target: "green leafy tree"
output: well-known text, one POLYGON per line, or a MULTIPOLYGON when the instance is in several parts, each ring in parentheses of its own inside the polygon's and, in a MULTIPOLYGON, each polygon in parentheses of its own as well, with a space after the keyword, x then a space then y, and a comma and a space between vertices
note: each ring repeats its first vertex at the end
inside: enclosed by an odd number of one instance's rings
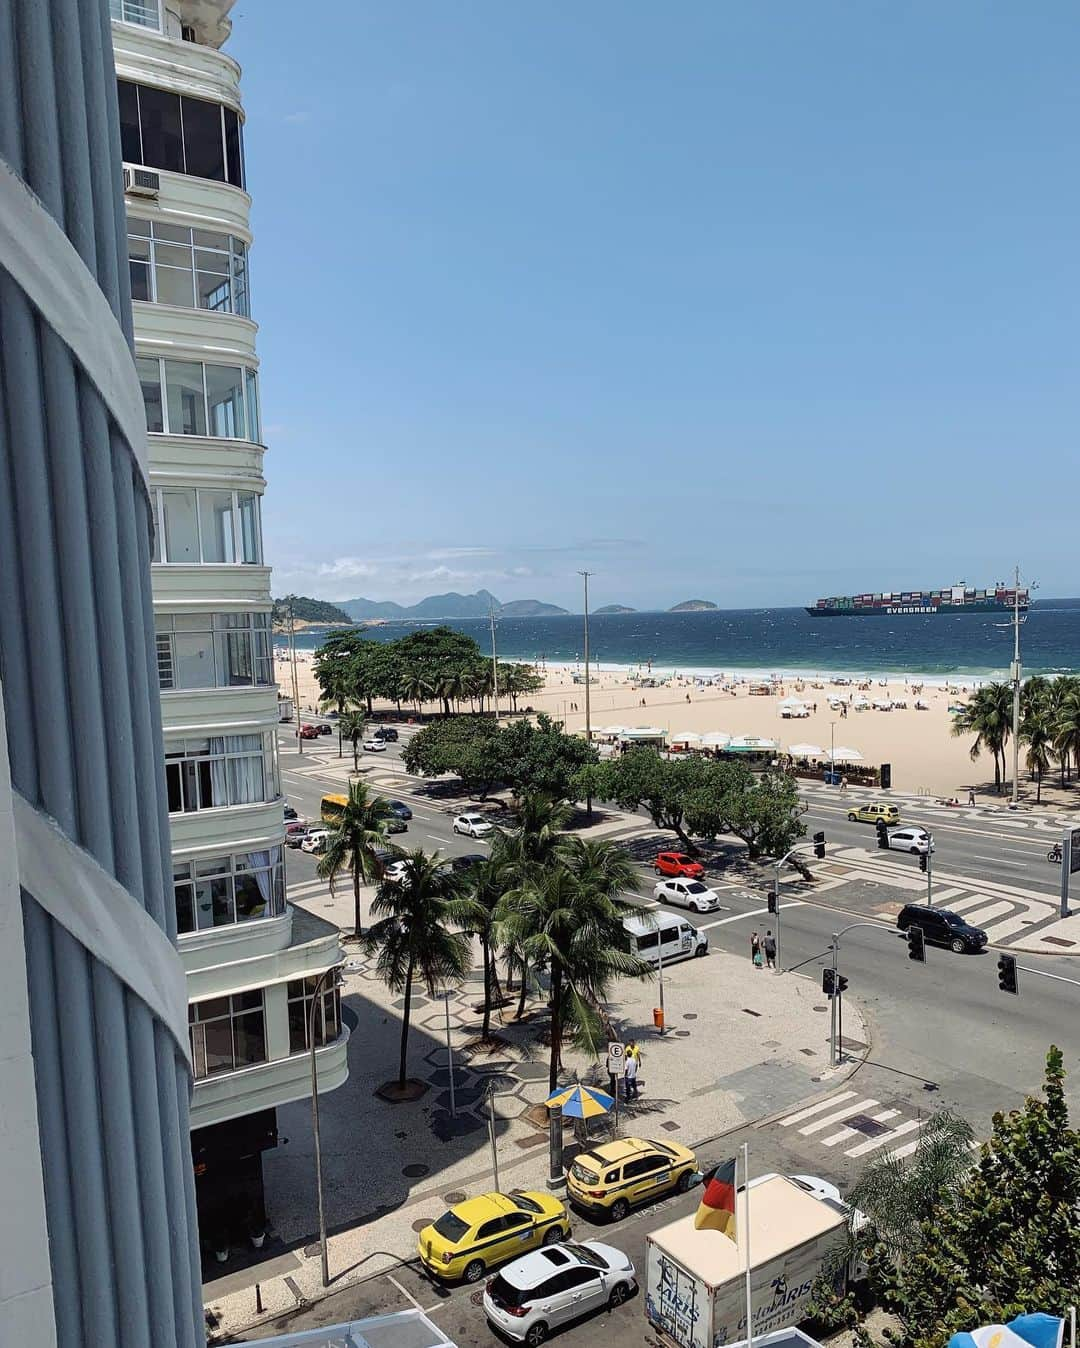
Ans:
POLYGON ((477 793, 482 800, 491 789, 503 779, 503 761, 498 742, 499 732, 492 720, 478 717, 454 717, 431 722, 411 738, 403 752, 403 762, 408 772, 430 777, 451 773, 457 774, 468 791, 477 793))
POLYGON ((1052 768, 1051 756, 1055 743, 1055 729, 1049 708, 1040 702, 1028 707, 1020 725, 1020 741, 1026 745, 1025 762, 1028 769, 1036 777, 1036 801, 1040 803, 1043 775, 1052 768))
POLYGON ((354 900, 354 935, 358 940, 362 935, 361 902, 361 886, 381 878, 384 868, 379 853, 394 849, 388 843, 387 824, 392 816, 389 803, 384 797, 371 794, 365 782, 353 781, 349 787, 347 800, 329 834, 324 852, 320 858, 317 869, 318 876, 329 879, 331 895, 335 894, 337 881, 342 872, 348 872, 352 879, 354 900))
POLYGON ((801 807, 795 778, 785 773, 773 770, 756 775, 744 763, 709 762, 702 783, 686 794, 685 815, 688 828, 698 836, 711 838, 724 833, 733 834, 746 844, 751 859, 784 855, 806 831, 800 817, 801 807))
POLYGON ((437 853, 428 854, 419 849, 404 855, 403 872, 399 880, 382 880, 371 906, 375 921, 364 938, 365 950, 377 956, 376 971, 391 990, 404 996, 399 1064, 398 1088, 405 1088, 413 982, 418 978, 432 999, 445 987, 463 982, 471 967, 471 944, 465 930, 477 922, 474 901, 462 895, 461 882, 448 862, 437 853))
POLYGON ((639 747, 631 750, 618 758, 587 767, 579 773, 575 786, 579 799, 587 794, 601 800, 614 801, 621 809, 632 810, 645 806, 655 827, 674 832, 687 852, 694 856, 698 850, 691 840, 686 815, 688 795, 708 784, 709 764, 698 756, 676 761, 663 759, 654 749, 639 747))
POLYGON ((422 671, 415 669, 410 669, 401 673, 400 681, 397 686, 397 696, 401 699, 413 702, 419 714, 422 708, 422 704, 434 694, 434 688, 422 671))
POLYGON ((562 858, 532 874, 522 886, 505 894, 500 904, 501 927, 522 950, 532 967, 547 970, 550 981, 550 1033, 549 1090, 556 1089, 564 1037, 569 1034, 586 1050, 595 1054, 604 1040, 604 1019, 599 1008, 617 977, 649 977, 650 967, 630 951, 629 940, 621 919, 636 908, 618 897, 620 891, 631 886, 637 874, 625 854, 610 843, 570 839, 562 858))
POLYGON ((535 725, 526 719, 502 727, 497 744, 502 766, 502 778, 519 798, 529 795, 541 795, 555 801, 578 799, 579 776, 584 768, 597 762, 597 749, 582 738, 564 733, 558 724, 545 714, 540 714, 535 725))
POLYGON ((1064 687, 1060 687, 1061 679, 1055 682, 1056 704, 1054 718, 1054 742, 1061 766, 1063 785, 1068 772, 1070 758, 1080 772, 1080 680, 1071 679, 1064 687))
POLYGON ((1022 1110, 994 1115, 992 1133, 978 1160, 948 1201, 940 1202, 921 1223, 915 1248, 890 1274, 886 1302, 900 1319, 901 1329, 889 1338, 896 1348, 941 1348, 953 1333, 981 1323, 1004 1322, 1023 1310, 1063 1308, 1075 1300, 1080 1281, 1080 1133, 1070 1127, 1064 1088, 1065 1076, 1061 1051, 1052 1046, 1047 1057, 1043 1099, 1029 1098, 1022 1110))
POLYGON ((532 666, 518 663, 499 664, 498 671, 500 695, 509 697, 512 712, 517 713, 519 696, 540 692, 544 686, 544 679, 532 666))
POLYGON ((459 675, 461 671, 475 666, 482 658, 479 647, 472 638, 443 626, 411 633, 396 643, 403 678, 415 673, 420 676, 426 685, 437 692, 443 703, 444 714, 450 716, 450 696, 442 691, 445 681, 459 675))
POLYGON ((993 754, 996 791, 1001 792, 1005 771, 1006 751, 1012 720, 1012 688, 1010 684, 994 682, 984 685, 973 693, 963 710, 954 715, 952 733, 957 736, 975 735, 970 751, 971 761, 976 761, 984 749, 993 754))
POLYGON ((502 872, 498 853, 494 848, 487 858, 470 868, 466 877, 466 888, 475 905, 475 914, 470 924, 470 930, 478 937, 481 947, 484 982, 484 995, 481 1037, 486 1042, 490 1037, 491 1010, 495 997, 500 995, 496 962, 499 938, 496 914, 505 887, 501 879, 502 872))
POLYGON ((339 718, 339 757, 342 756, 342 737, 340 720, 349 704, 357 699, 357 682, 355 674, 357 652, 364 639, 355 631, 334 632, 315 653, 313 665, 314 673, 320 688, 320 701, 323 706, 336 708, 339 718))
POLYGON ((339 735, 351 743, 354 762, 354 771, 359 771, 359 745, 364 737, 367 719, 363 710, 347 710, 340 715, 338 725, 339 735))

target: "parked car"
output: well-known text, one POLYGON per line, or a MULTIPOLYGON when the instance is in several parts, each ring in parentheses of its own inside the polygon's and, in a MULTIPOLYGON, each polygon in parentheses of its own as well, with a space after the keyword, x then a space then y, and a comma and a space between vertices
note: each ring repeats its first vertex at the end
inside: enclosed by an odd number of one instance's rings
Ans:
POLYGON ((508 1338, 535 1348, 548 1338, 550 1330, 603 1309, 617 1308, 631 1296, 637 1287, 634 1265, 626 1254, 608 1245, 593 1241, 557 1243, 516 1260, 487 1283, 482 1304, 490 1327, 508 1338))
POLYGON ((385 821, 385 830, 387 834, 395 834, 407 831, 407 824, 405 820, 396 816, 392 816, 385 821))
POLYGON ((550 1245, 569 1237, 570 1226, 566 1208, 558 1198, 542 1191, 518 1191, 511 1195, 489 1192, 458 1203, 420 1231, 417 1246, 420 1259, 426 1269, 441 1279, 476 1282, 490 1269, 530 1248, 543 1244, 550 1245))
POLYGON ((313 725, 302 725, 299 732, 300 739, 308 740, 318 738, 319 732, 317 728, 313 725))
POLYGON ((847 816, 849 822, 862 822, 876 824, 880 821, 889 824, 899 823, 900 814, 898 806, 890 802, 869 802, 849 810, 847 816))
POLYGON ((452 869, 456 872, 464 872, 470 869, 477 864, 484 862, 488 859, 484 854, 465 854, 450 858, 450 862, 452 869))
POLYGON ((887 837, 889 849, 906 851, 914 855, 933 853, 935 849, 933 839, 925 830, 916 827, 888 830, 887 837))
POLYGON ((653 895, 656 900, 690 908, 699 913, 715 910, 720 907, 719 895, 698 880, 666 879, 657 883, 654 888, 653 895))
POLYGON ((986 932, 969 924, 959 915, 949 910, 926 905, 908 904, 897 915, 897 928, 904 933, 912 926, 922 927, 926 943, 947 946, 956 953, 977 953, 986 946, 988 938, 986 932))
POLYGON ((388 742, 396 742, 399 738, 398 730, 393 727, 379 727, 374 732, 374 738, 382 739, 388 742))
POLYGON ((283 808, 283 814, 285 822, 297 820, 298 816, 296 809, 286 802, 283 808))
POLYGON ((365 752, 371 753, 386 752, 386 743, 380 739, 371 738, 363 741, 361 749, 365 752))
POLYGON ((669 851, 659 853, 655 859, 654 868, 656 874, 671 877, 699 878, 704 875, 704 866, 699 862, 680 852, 669 851))
POLYGON ((300 843, 301 850, 310 854, 320 854, 324 851, 329 834, 326 829, 317 829, 309 831, 300 843))
POLYGON ((286 826, 285 837, 284 841, 286 846, 294 849, 299 849, 302 845, 303 841, 307 838, 309 831, 308 826, 304 824, 291 824, 286 826))
POLYGON ((578 1154, 567 1173, 567 1192, 572 1204, 589 1212, 608 1216, 615 1222, 626 1217, 632 1206, 675 1190, 683 1194, 691 1187, 696 1166, 695 1155, 691 1150, 675 1142, 648 1141, 630 1137, 602 1144, 578 1154))
POLYGON ((474 813, 465 813, 456 817, 453 824, 453 832, 478 839, 488 836, 493 830, 492 824, 480 814, 474 813))
POLYGON ((318 723, 316 727, 318 735, 330 735, 334 732, 332 726, 328 723, 318 723))
POLYGON ((405 860, 399 857, 384 863, 382 878, 394 882, 398 882, 405 878, 405 860))
POLYGON ((399 819, 406 820, 411 820, 413 817, 413 813, 410 807, 400 800, 390 800, 388 804, 389 809, 392 814, 399 819))

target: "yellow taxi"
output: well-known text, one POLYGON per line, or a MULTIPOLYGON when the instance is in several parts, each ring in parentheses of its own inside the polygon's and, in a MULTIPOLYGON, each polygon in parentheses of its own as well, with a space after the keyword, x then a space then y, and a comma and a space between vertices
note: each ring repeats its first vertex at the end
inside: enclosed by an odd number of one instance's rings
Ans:
POLYGON ((692 1151, 678 1143, 625 1138, 596 1147, 579 1154, 567 1173, 568 1196, 573 1204, 592 1213, 606 1213, 614 1222, 624 1219, 632 1206, 673 1191, 684 1192, 690 1188, 696 1168, 696 1158, 692 1151))
POLYGON ((849 810, 847 817, 849 821, 876 824, 880 821, 888 825, 899 823, 900 814, 898 806, 888 802, 872 802, 849 810))
POLYGON ((570 1223, 564 1203, 549 1194, 536 1191, 517 1191, 510 1195, 491 1192, 460 1202, 419 1232, 418 1252, 425 1269, 442 1279, 477 1282, 488 1269, 542 1245, 553 1244, 570 1236, 570 1223))

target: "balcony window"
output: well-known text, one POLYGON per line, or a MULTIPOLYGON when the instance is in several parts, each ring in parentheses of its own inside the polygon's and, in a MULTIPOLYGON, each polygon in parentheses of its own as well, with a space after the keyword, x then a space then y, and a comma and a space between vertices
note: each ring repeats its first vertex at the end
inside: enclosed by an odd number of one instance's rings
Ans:
MULTIPOLYGON (((288 982, 287 989, 289 1029, 290 1033, 290 1053, 301 1053, 309 1050, 308 1027, 312 1004, 318 980, 317 976, 288 982)), ((340 1032, 340 993, 332 977, 325 982, 314 1017, 314 1037, 316 1046, 321 1047, 337 1038, 340 1032)))
POLYGON ((161 32, 161 18, 158 0, 109 0, 110 17, 116 21, 148 28, 161 32))
POLYGON ((178 932, 183 934, 283 915, 286 909, 282 849, 278 846, 260 851, 211 858, 174 861, 174 886, 178 932))
POLYGON ((139 356, 137 363, 149 431, 174 435, 212 436, 258 442, 259 426, 256 371, 240 367, 144 356, 139 356))
POLYGON ((200 738, 165 739, 165 765, 169 813, 178 814, 270 801, 277 798, 276 765, 273 749, 273 736, 269 734, 246 734, 200 738))
POLYGON ((202 614, 158 615, 155 620, 159 681, 162 691, 193 689, 268 686, 273 683, 271 652, 270 617, 265 613, 206 613, 202 614))
MULTIPOLYGON (((119 79, 118 90, 121 118, 121 148, 125 162, 229 183, 242 188, 244 184, 244 163, 241 120, 235 110, 207 100, 180 95, 148 85, 119 79)), ((151 5, 154 0, 142 0, 142 7, 151 5)), ((118 0, 109 0, 115 9, 118 0)))
POLYGON ((153 561, 162 564, 233 564, 260 565, 262 560, 259 498, 257 492, 166 487, 151 490, 155 524, 153 561))
POLYGON ((249 316, 247 247, 243 241, 227 234, 128 217, 128 254, 133 299, 249 316))
POLYGON ((189 1004, 189 1028, 194 1076, 198 1080, 267 1061, 264 1002, 262 989, 250 991, 189 1004))

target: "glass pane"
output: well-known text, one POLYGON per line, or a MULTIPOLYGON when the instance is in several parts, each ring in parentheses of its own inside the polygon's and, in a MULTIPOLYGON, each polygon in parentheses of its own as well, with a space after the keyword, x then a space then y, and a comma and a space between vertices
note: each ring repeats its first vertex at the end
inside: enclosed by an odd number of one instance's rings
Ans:
POLYGON ((153 235, 156 240, 173 244, 186 245, 190 248, 191 238, 191 228, 184 226, 179 226, 156 221, 153 224, 153 235))
POLYGON ((235 312, 246 317, 250 316, 248 292, 247 255, 245 246, 240 240, 233 240, 234 253, 232 262, 234 286, 234 298, 235 312))
MULTIPOLYGON (((297 1053, 305 1051, 307 1047, 306 1008, 308 1004, 303 1000, 290 1000, 288 1008, 289 1032, 290 1036, 290 1053, 297 1053)), ((294 986, 290 984, 290 990, 294 986)))
POLYGON ((214 667, 210 634, 176 634, 173 638, 174 654, 173 658, 175 687, 185 689, 209 688, 214 686, 214 667))
POLYGON ((197 922, 200 929, 233 924, 234 919, 231 890, 231 879, 226 876, 196 880, 194 887, 197 922))
POLYGON ((213 311, 226 312, 231 311, 230 285, 229 278, 220 274, 198 271, 196 278, 197 304, 200 308, 213 311))
POLYGON ((181 812, 182 807, 182 765, 176 762, 167 763, 165 772, 167 786, 168 810, 169 814, 181 812))
POLYGON ((169 243, 161 241, 156 232, 154 254, 155 262, 160 265, 177 267, 190 271, 192 267, 192 249, 183 243, 169 243))
POLYGON ((251 686, 253 682, 253 666, 250 634, 239 632, 219 633, 216 639, 219 658, 219 672, 222 686, 251 686))
POLYGON ((126 227, 129 236, 142 237, 148 237, 151 231, 150 221, 128 215, 126 227))
POLYGON ((195 863, 195 874, 199 877, 203 877, 226 874, 230 873, 231 869, 230 857, 228 855, 201 860, 195 863))
POLYGON ((229 257, 227 251, 214 251, 198 248, 195 251, 195 264, 196 268, 212 272, 227 273, 229 269, 229 257))
POLYGON ((188 174, 220 181, 225 181, 224 152, 222 138, 221 108, 219 104, 185 96, 183 100, 184 136, 188 174))
POLYGON ((159 685, 162 690, 168 690, 174 688, 171 643, 171 637, 166 634, 156 636, 156 645, 159 685))
POLYGON ((141 164, 142 160, 137 87, 134 83, 119 79, 118 84, 122 158, 126 163, 141 164))
POLYGON ((239 492, 237 494, 240 523, 242 554, 242 561, 246 564, 261 564, 261 554, 257 497, 255 493, 239 492))
POLYGON ((258 872, 246 872, 237 876, 235 882, 237 922, 265 917, 269 911, 272 891, 270 874, 267 870, 258 872))
POLYGON ((156 299, 158 303, 189 307, 194 307, 193 277, 190 270, 183 270, 173 267, 163 266, 159 264, 155 268, 156 288, 156 299))
POLYGON ((232 1038, 232 1024, 228 1019, 206 1022, 202 1027, 205 1043, 206 1066, 208 1075, 233 1069, 234 1064, 232 1038))
POLYGON ((245 439, 246 435, 243 399, 243 371, 238 367, 207 365, 206 370, 211 433, 218 437, 245 439))
POLYGON ((199 495, 199 511, 202 530, 202 561, 212 563, 233 563, 236 557, 232 507, 233 492, 204 490, 199 495))
POLYGON ((142 391, 147 420, 147 428, 149 432, 160 432, 164 430, 160 378, 160 367, 157 358, 138 357, 136 362, 142 391))
MULTIPOLYGON (((128 252, 129 258, 144 261, 149 261, 151 245, 148 237, 136 235, 128 238, 128 252)), ((129 221, 129 231, 132 225, 141 222, 129 221)))
POLYGON ((237 187, 244 187, 242 135, 239 119, 235 111, 224 107, 225 138, 227 157, 227 181, 237 187))
POLYGON ((129 266, 132 299, 140 301, 150 301, 152 297, 150 285, 150 269, 147 263, 131 260, 129 266))
POLYGON ((163 489, 164 527, 166 560, 175 563, 197 563, 199 559, 198 532, 196 513, 195 492, 190 489, 163 489))
POLYGON ((179 95, 145 85, 139 85, 140 124, 142 133, 143 161, 146 165, 176 172, 184 172, 184 150, 181 132, 179 95))
POLYGON ((195 915, 192 886, 187 883, 174 885, 174 890, 178 932, 183 933, 189 932, 195 929, 195 915))
POLYGON ((261 1012, 263 1007, 263 994, 261 989, 255 989, 232 995, 231 1000, 234 1014, 257 1009, 261 1012))
POLYGON ((193 237, 195 246, 227 251, 229 247, 229 235, 200 229, 193 229, 193 237))
POLYGON ((237 1067, 259 1063, 266 1060, 265 1032, 264 1016, 261 1008, 256 1012, 250 1012, 234 1019, 235 1055, 237 1067))
POLYGON ((250 439, 256 443, 262 443, 258 398, 257 377, 255 372, 247 369, 246 374, 247 400, 250 431, 250 439))
POLYGON ((261 755, 230 758, 226 761, 228 777, 229 803, 234 805, 261 802, 266 799, 264 784, 263 763, 261 755))
POLYGON ((210 615, 204 614, 175 614, 172 618, 172 629, 176 631, 185 631, 200 632, 209 631, 211 626, 210 615))
POLYGON ((151 501, 153 532, 153 540, 152 561, 159 564, 161 560, 161 526, 159 516, 159 496, 157 490, 151 490, 151 501))
POLYGON ((203 387, 203 368, 199 363, 167 360, 164 362, 167 393, 169 433, 176 435, 206 435, 206 420, 203 387))

